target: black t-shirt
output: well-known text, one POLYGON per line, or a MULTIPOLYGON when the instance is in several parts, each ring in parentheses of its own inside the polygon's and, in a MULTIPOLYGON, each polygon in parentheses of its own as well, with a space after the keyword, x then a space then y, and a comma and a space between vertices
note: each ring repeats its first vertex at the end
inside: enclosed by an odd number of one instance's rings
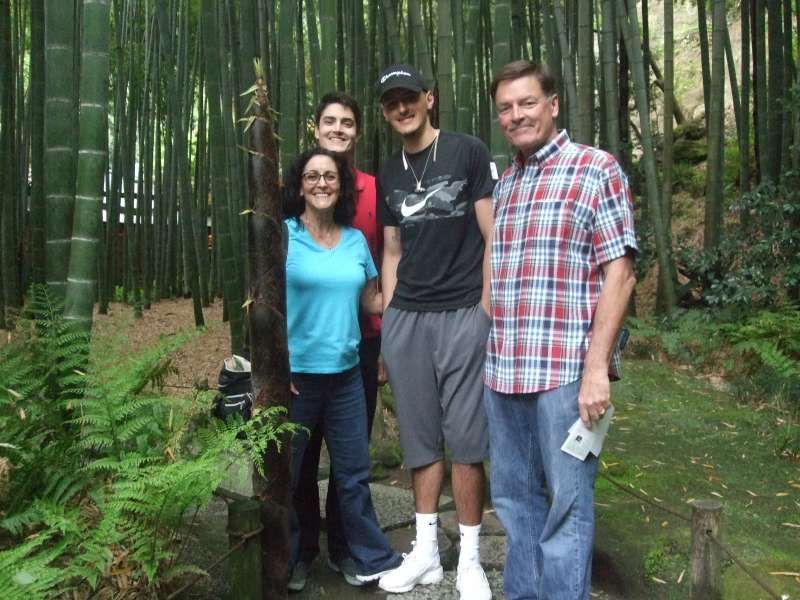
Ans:
POLYGON ((410 167, 406 169, 400 152, 383 163, 377 178, 377 212, 379 224, 400 227, 402 252, 397 271, 397 283, 391 303, 392 307, 406 310, 425 311, 451 310, 474 305, 480 301, 482 286, 482 264, 484 244, 474 210, 475 201, 491 196, 494 185, 488 149, 479 139, 467 135, 440 131, 434 160, 432 145, 418 153, 406 154, 410 167), (418 184, 411 170, 421 179, 421 191, 414 191, 418 184))

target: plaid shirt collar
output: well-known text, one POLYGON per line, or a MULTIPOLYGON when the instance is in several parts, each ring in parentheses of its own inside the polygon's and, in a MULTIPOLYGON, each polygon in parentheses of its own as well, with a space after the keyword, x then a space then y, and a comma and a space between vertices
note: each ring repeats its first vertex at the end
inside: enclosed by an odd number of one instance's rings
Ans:
POLYGON ((561 130, 556 137, 548 142, 536 152, 530 155, 526 159, 522 153, 518 152, 513 159, 513 163, 517 169, 524 169, 527 164, 535 164, 542 165, 550 158, 555 155, 568 145, 571 141, 566 130, 561 130))

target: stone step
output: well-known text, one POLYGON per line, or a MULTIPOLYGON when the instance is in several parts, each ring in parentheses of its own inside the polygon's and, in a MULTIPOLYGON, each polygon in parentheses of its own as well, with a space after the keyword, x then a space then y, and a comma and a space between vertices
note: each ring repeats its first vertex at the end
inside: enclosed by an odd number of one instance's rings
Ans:
MULTIPOLYGON (((407 526, 414 523, 414 506, 413 495, 410 490, 380 483, 371 483, 370 488, 374 507, 380 524, 385 530, 389 530, 407 526)), ((327 496, 328 479, 319 481, 321 513, 324 514, 325 500, 327 496)), ((443 495, 440 500, 440 506, 446 506, 452 503, 452 498, 443 495)))

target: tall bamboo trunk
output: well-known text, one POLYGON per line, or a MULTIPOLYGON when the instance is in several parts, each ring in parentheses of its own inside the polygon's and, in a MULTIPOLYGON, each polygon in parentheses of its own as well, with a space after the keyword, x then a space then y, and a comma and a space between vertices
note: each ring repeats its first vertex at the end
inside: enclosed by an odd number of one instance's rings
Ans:
POLYGON ((593 126, 594 106, 594 46, 592 22, 592 0, 577 0, 577 25, 578 33, 577 56, 577 121, 574 128, 575 140, 579 143, 592 145, 594 138, 593 126))
POLYGON ((451 3, 447 0, 439 0, 438 5, 438 23, 437 27, 438 39, 437 70, 437 79, 439 95, 439 126, 447 130, 453 130, 455 125, 453 86, 453 26, 451 12, 451 3))
POLYGON ((708 116, 710 109, 710 80, 711 78, 709 60, 709 48, 707 26, 707 21, 706 4, 709 0, 697 0, 698 22, 698 28, 700 47, 701 69, 704 104, 704 110, 706 126, 706 130, 708 130, 708 116))
POLYGON ((756 148, 756 154, 759 182, 769 177, 769 167, 768 162, 769 158, 767 89, 767 71, 765 19, 765 0, 754 0, 754 9, 752 14, 753 70, 754 92, 754 120, 756 148))
POLYGON ((475 95, 476 59, 476 45, 480 16, 480 0, 469 0, 465 13, 467 35, 464 36, 464 46, 462 54, 462 64, 459 69, 458 88, 458 93, 456 97, 457 106, 457 115, 456 124, 459 131, 470 133, 474 132, 475 95))
POLYGON ((725 0, 712 0, 712 44, 711 79, 711 99, 710 112, 707 116, 708 128, 708 142, 709 152, 708 157, 704 233, 704 250, 709 251, 717 249, 722 237, 723 185, 724 159, 724 85, 725 81, 724 48, 726 28, 725 0))
POLYGON ((188 77, 188 2, 182 1, 178 43, 178 55, 176 76, 172 78, 173 84, 171 95, 175 104, 174 155, 177 162, 181 236, 184 279, 192 298, 195 326, 200 327, 205 324, 202 309, 202 300, 198 276, 198 264, 192 224, 194 219, 193 214, 193 194, 189 173, 189 160, 187 142, 188 135, 185 124, 185 117, 191 109, 188 99, 179 95, 180 88, 190 88, 187 81, 188 77))
POLYGON ((621 163, 620 142, 619 102, 618 87, 618 67, 616 41, 618 37, 616 25, 614 0, 602 0, 602 24, 601 53, 604 79, 605 111, 605 122, 608 151, 613 154, 621 163))
POLYGON ((279 31, 280 41, 280 69, 282 85, 280 89, 279 120, 280 150, 280 164, 282 172, 286 171, 298 152, 298 140, 296 59, 293 42, 297 11, 297 0, 280 0, 280 27, 279 31))
POLYGON ((20 268, 17 257, 18 235, 17 213, 18 209, 18 200, 16 190, 19 175, 15 166, 17 162, 16 149, 16 133, 19 126, 16 115, 15 78, 22 75, 15 63, 12 41, 12 22, 9 4, 0 5, 0 162, 0 241, 0 271, 2 275, 2 297, 0 325, 7 326, 11 324, 12 313, 16 312, 21 305, 20 278, 20 268))
POLYGON ((656 245, 656 250, 659 269, 659 281, 663 290, 665 313, 671 314, 675 306, 675 288, 672 276, 673 270, 669 237, 664 225, 650 122, 650 113, 647 98, 644 60, 640 44, 640 38, 635 0, 628 0, 628 7, 625 0, 617 0, 617 10, 618 22, 622 32, 634 82, 637 109, 639 117, 646 180, 648 215, 651 221, 656 245))
MULTIPOLYGON (((256 407, 281 407, 288 410, 290 399, 290 383, 286 323, 284 255, 282 237, 282 215, 275 146, 270 105, 263 75, 258 72, 257 89, 253 95, 249 166, 250 208, 248 215, 248 238, 250 265, 250 286, 248 302, 248 318, 252 348, 252 384, 256 407)), ((269 445, 264 458, 267 479, 254 472, 254 490, 262 502, 262 597, 267 598, 285 598, 289 576, 288 565, 290 557, 291 465, 290 439, 285 435, 281 441, 282 453, 274 443, 269 445)))
MULTIPOLYGON (((500 68, 511 60, 510 33, 508 25, 511 18, 511 3, 507 0, 497 0, 495 4, 493 18, 494 32, 494 42, 492 48, 492 59, 493 71, 497 72, 500 68)), ((503 172, 508 164, 509 149, 508 144, 501 130, 497 116, 492 115, 491 142, 492 158, 499 172, 503 172)))
POLYGON ((567 24, 560 4, 561 0, 553 0, 553 13, 555 21, 558 45, 561 55, 562 81, 565 92, 566 118, 565 126, 569 130, 573 130, 578 124, 578 112, 577 89, 571 49, 569 44, 567 32, 567 24))
POLYGON ((230 327, 232 352, 241 353, 244 348, 242 305, 242 291, 236 263, 242 259, 233 241, 231 233, 232 226, 229 205, 227 174, 225 159, 225 141, 222 122, 223 112, 221 103, 220 84, 221 77, 215 0, 202 0, 205 59, 208 72, 207 85, 210 119, 209 143, 212 159, 212 189, 214 208, 214 231, 215 243, 219 248, 219 262, 217 267, 223 281, 225 307, 230 327))
POLYGON ((91 330, 93 309, 96 297, 98 248, 104 177, 107 163, 109 43, 110 29, 108 0, 96 0, 84 3, 80 92, 81 103, 79 144, 74 218, 70 251, 64 317, 85 330, 91 330))
POLYGON ((767 2, 768 75, 767 109, 768 113, 767 122, 768 131, 767 136, 767 172, 772 181, 778 182, 781 175, 781 165, 783 150, 784 92, 784 75, 781 8, 779 0, 771 0, 767 2))
MULTIPOLYGON (((674 141, 673 124, 674 84, 674 13, 672 0, 664 0, 664 89, 662 170, 663 174, 661 206, 664 228, 670 247, 671 245, 671 218, 673 183, 673 145, 674 141)), ((660 277, 656 295, 656 304, 662 311, 666 311, 662 280, 660 277)), ((669 275, 675 281, 674 272, 669 275)))
POLYGON ((739 180, 740 192, 744 194, 750 192, 750 114, 749 110, 751 82, 750 77, 750 21, 751 3, 747 0, 743 0, 741 7, 741 57, 740 61, 741 67, 741 118, 739 136, 739 180))
POLYGON ((73 3, 62 0, 46 0, 45 9, 45 117, 44 124, 45 146, 45 195, 47 208, 46 229, 46 274, 47 284, 54 298, 63 300, 66 289, 75 191, 76 157, 76 127, 74 105, 74 81, 76 77, 74 59, 74 19, 73 3))
POLYGON ((430 83, 433 79, 435 72, 433 65, 433 58, 432 53, 425 29, 425 25, 420 0, 408 0, 408 9, 415 50, 416 50, 415 57, 416 68, 422 73, 426 80, 430 83))
POLYGON ((31 69, 29 93, 30 97, 31 141, 30 155, 31 159, 31 196, 30 200, 31 252, 30 264, 31 268, 31 282, 36 283, 45 283, 45 217, 44 176, 44 108, 45 52, 44 21, 45 17, 44 0, 31 0, 31 53, 30 57, 31 69))

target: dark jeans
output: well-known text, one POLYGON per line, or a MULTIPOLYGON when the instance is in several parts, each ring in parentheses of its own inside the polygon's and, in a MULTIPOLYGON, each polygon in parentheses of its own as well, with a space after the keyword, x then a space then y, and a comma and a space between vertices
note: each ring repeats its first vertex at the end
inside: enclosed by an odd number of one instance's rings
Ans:
MULTIPOLYGON (((377 522, 369 491, 369 462, 366 407, 360 370, 356 367, 343 373, 331 375, 292 374, 292 380, 300 393, 292 400, 291 420, 303 425, 313 432, 319 429, 326 442, 331 458, 332 481, 336 484, 329 489, 328 499, 336 498, 339 530, 338 548, 332 550, 334 558, 352 557, 364 572, 375 572, 397 560, 377 522)), ((309 437, 304 431, 293 438, 293 496, 295 511, 292 530, 293 559, 309 561, 309 555, 303 551, 301 525, 306 530, 308 523, 307 513, 311 507, 310 499, 300 490, 303 480, 309 437)), ((315 510, 318 533, 319 515, 318 489, 316 485, 316 469, 313 474, 313 494, 316 498, 315 510)))
MULTIPOLYGON (((293 503, 299 519, 300 525, 299 560, 309 563, 319 554, 319 538, 321 527, 319 489, 317 485, 323 429, 321 425, 313 429, 304 455, 298 483, 294 493, 293 503)), ((376 407, 378 370, 378 358, 380 350, 380 337, 361 339, 359 351, 360 357, 360 367, 366 402, 367 434, 370 439, 376 407)), ((344 538, 332 465, 325 508, 329 555, 336 561, 343 559, 349 554, 344 538)))

